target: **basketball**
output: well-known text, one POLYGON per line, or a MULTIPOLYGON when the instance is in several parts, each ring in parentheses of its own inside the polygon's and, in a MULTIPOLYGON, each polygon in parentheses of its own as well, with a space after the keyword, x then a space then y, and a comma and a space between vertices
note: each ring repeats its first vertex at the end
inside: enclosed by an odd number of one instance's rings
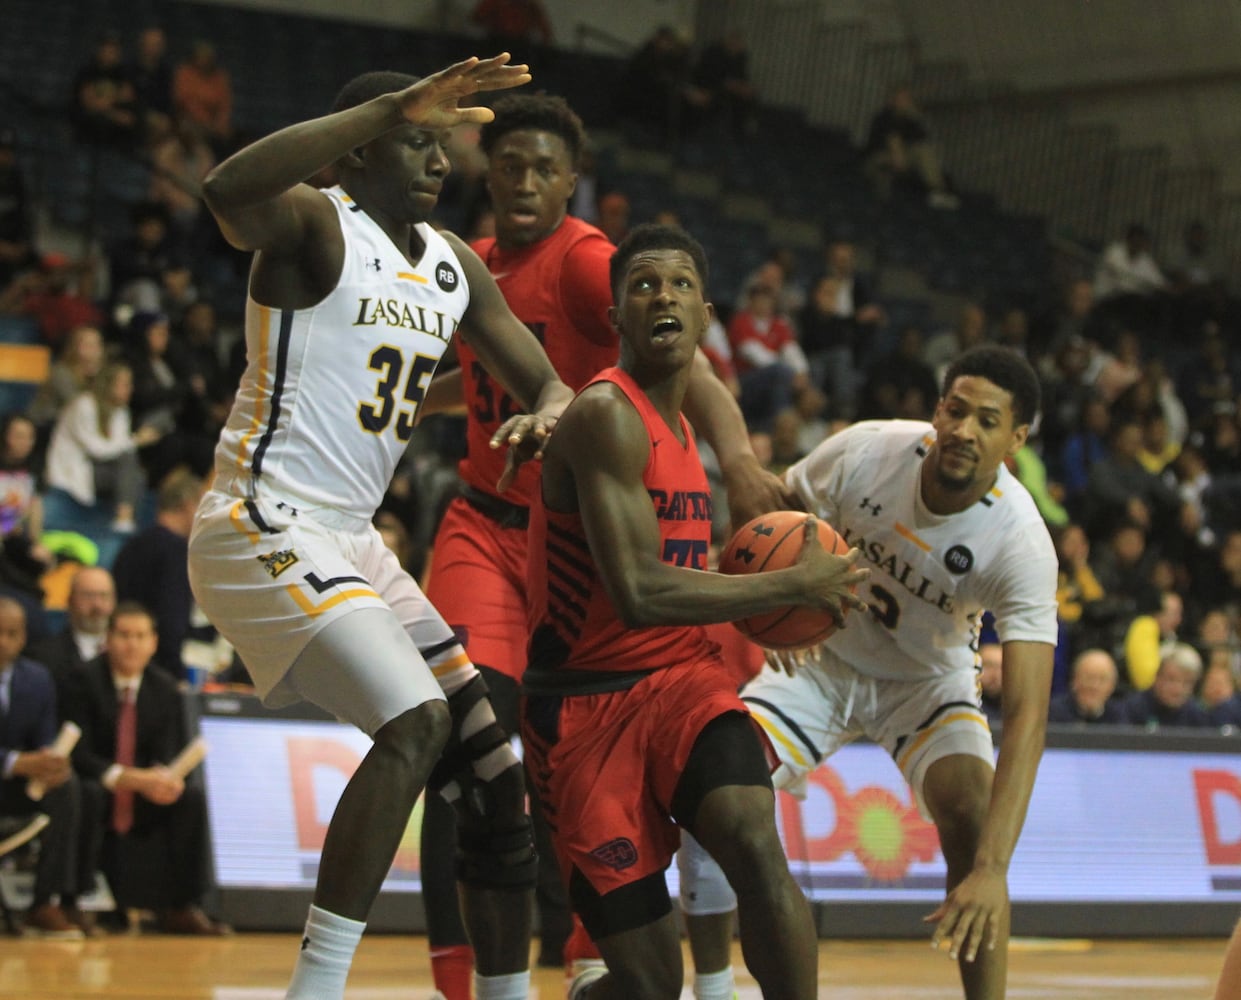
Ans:
MULTIPOLYGON (((787 568, 797 562, 801 551, 806 513, 794 511, 778 511, 753 519, 737 531, 720 555, 719 572, 735 575, 756 573, 787 568)), ((836 631, 836 623, 828 611, 806 606, 790 606, 735 621, 735 627, 760 646, 780 650, 795 650, 814 646, 836 631)), ((843 555, 850 547, 827 522, 817 518, 819 540, 825 551, 843 555)))

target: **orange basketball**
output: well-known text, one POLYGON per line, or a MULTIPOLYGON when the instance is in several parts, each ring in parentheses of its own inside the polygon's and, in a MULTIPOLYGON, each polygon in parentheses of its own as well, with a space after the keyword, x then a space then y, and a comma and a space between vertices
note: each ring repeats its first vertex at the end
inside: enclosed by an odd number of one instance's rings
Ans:
MULTIPOLYGON (((794 511, 777 511, 754 519, 737 531, 719 557, 719 572, 731 574, 750 574, 786 568, 797 562, 801 551, 806 513, 794 511)), ((836 629, 835 621, 827 611, 807 606, 790 606, 735 621, 734 626, 756 643, 767 648, 782 650, 796 650, 816 645, 831 635, 836 629)), ((843 555, 849 547, 830 525, 817 518, 819 539, 825 551, 843 555)))

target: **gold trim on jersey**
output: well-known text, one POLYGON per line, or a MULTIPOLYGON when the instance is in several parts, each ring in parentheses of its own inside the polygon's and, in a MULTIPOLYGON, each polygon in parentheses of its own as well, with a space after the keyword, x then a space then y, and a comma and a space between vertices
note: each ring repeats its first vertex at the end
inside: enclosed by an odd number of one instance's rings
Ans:
POLYGON ((246 457, 251 439, 258 433, 263 425, 264 400, 268 375, 268 354, 270 339, 271 318, 273 310, 268 307, 259 305, 259 351, 260 365, 256 388, 255 406, 250 428, 243 434, 238 449, 236 463, 240 469, 246 469, 246 457))
POLYGON ((231 525, 240 533, 244 534, 251 543, 257 545, 260 538, 260 533, 242 523, 246 500, 239 500, 230 508, 229 517, 231 525))
POLYGON ((896 760, 897 766, 903 769, 906 763, 926 742, 932 735, 951 723, 959 721, 969 721, 979 725, 990 734, 990 730, 985 718, 979 710, 961 710, 944 716, 937 720, 929 727, 921 732, 908 746, 901 751, 896 760))
POLYGON ((431 667, 432 674, 438 679, 453 671, 470 665, 469 655, 463 652, 431 667))
POLYGON ((924 551, 928 552, 932 551, 932 546, 924 541, 914 532, 899 522, 895 522, 894 529, 897 534, 911 542, 924 551))
POLYGON ((810 768, 814 766, 816 762, 810 761, 794 742, 789 739, 773 722, 751 709, 752 717, 757 721, 771 740, 787 751, 797 765, 801 767, 810 768))
POLYGON ((421 284, 428 284, 428 279, 421 275, 415 273, 399 271, 396 276, 399 279, 411 280, 421 284))
POLYGON ((285 588, 303 611, 309 616, 313 618, 331 609, 342 602, 356 598, 364 597, 379 598, 378 592, 369 587, 360 587, 350 590, 338 592, 317 605, 313 603, 300 586, 291 583, 285 588))

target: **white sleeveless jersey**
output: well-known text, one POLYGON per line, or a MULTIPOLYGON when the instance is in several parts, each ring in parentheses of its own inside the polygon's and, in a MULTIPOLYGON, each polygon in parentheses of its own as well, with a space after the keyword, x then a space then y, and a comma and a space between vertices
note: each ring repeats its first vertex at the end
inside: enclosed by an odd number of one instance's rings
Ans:
POLYGON ((936 436, 931 424, 908 421, 860 422, 825 440, 787 472, 787 480, 808 506, 862 552, 858 565, 872 572, 859 591, 871 609, 865 614, 850 613, 845 627, 826 641, 831 650, 861 673, 883 679, 918 679, 973 667, 982 611, 992 611, 1000 640, 1057 643, 1056 599, 1057 560, 1046 527, 1026 489, 1001 465, 995 486, 978 502, 963 512, 939 517, 928 511, 920 498, 921 463, 936 436))
POLYGON ((250 480, 314 506, 328 506, 368 520, 379 505, 413 431, 416 410, 433 373, 469 303, 469 290, 459 259, 443 237, 425 223, 416 227, 427 248, 418 263, 412 266, 381 228, 338 187, 325 191, 338 213, 345 244, 345 258, 337 287, 312 309, 272 310, 248 298, 245 327, 247 366, 214 458, 218 478, 234 482, 250 480))

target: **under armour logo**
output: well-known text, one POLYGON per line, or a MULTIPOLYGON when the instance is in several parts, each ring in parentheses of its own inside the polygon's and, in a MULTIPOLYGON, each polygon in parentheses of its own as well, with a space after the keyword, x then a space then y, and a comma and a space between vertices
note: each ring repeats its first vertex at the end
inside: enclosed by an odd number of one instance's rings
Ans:
POLYGON ((381 271, 381 258, 375 258, 365 262, 365 268, 368 270, 372 270, 377 273, 381 271))
POLYGON ((309 936, 305 936, 302 940, 301 945, 301 951, 306 951, 310 944, 310 940, 309 936))
POLYGON ((755 558, 755 553, 748 548, 742 547, 735 552, 735 557, 747 565, 749 565, 755 558))
POLYGON ((866 510, 870 510, 873 516, 878 516, 882 509, 882 505, 878 503, 871 505, 869 497, 864 497, 860 504, 861 509, 866 510))

